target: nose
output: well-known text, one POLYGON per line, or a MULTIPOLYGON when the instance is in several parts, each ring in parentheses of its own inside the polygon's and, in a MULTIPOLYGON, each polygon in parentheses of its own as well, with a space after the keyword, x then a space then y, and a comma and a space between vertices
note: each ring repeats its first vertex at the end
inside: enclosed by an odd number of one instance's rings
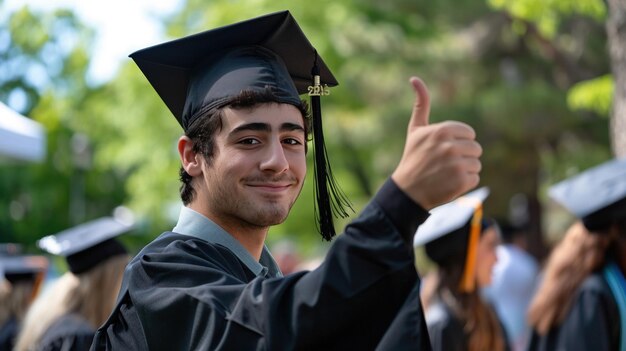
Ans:
POLYGON ((278 140, 272 140, 268 145, 268 146, 260 164, 261 171, 268 171, 276 173, 281 173, 285 171, 289 168, 289 163, 285 154, 282 143, 278 140))

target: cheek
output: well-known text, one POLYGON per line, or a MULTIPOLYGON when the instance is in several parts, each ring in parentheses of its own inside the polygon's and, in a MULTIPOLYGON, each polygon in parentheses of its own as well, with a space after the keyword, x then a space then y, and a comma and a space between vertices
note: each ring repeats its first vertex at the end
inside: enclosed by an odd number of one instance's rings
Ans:
POLYGON ((487 256, 485 260, 484 268, 482 269, 486 272, 484 273, 491 281, 491 277, 493 270, 493 269, 497 261, 497 257, 496 256, 495 251, 490 251, 487 256))
POLYGON ((242 153, 231 152, 222 156, 219 161, 214 164, 217 172, 223 174, 236 174, 249 171, 250 168, 254 168, 257 163, 258 156, 256 157, 242 153))
POLYGON ((478 272, 477 273, 477 277, 479 284, 483 285, 487 285, 491 283, 493 267, 496 262, 489 257, 485 257, 481 261, 481 262, 477 267, 478 272))
POLYGON ((290 157, 289 160, 290 168, 295 175, 301 180, 303 180, 306 174, 306 158, 304 154, 298 154, 290 157))
POLYGON ((494 265, 496 263, 498 259, 497 254, 497 244, 496 244, 491 247, 489 253, 492 259, 494 265))
POLYGON ((481 267, 480 270, 486 274, 490 273, 497 260, 495 249, 489 247, 483 246, 479 250, 478 256, 480 261, 477 265, 481 267))

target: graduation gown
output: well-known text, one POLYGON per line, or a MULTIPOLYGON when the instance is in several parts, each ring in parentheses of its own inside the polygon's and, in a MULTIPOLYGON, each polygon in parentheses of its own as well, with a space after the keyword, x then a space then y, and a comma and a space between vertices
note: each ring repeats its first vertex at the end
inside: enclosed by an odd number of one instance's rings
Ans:
POLYGON ((552 328, 547 335, 542 336, 533 331, 528 350, 533 351, 551 351, 555 350, 580 351, 592 350, 597 351, 619 351, 620 333, 620 318, 617 305, 608 285, 600 270, 586 278, 576 292, 572 305, 565 319, 561 325, 552 328))
POLYGON ((16 339, 18 332, 19 325, 17 321, 14 317, 10 317, 0 328, 0 351, 4 351, 5 350, 9 351, 13 349, 16 339))
MULTIPOLYGON (((469 340, 469 336, 464 330, 463 322, 459 319, 447 305, 440 301, 436 301, 428 310, 426 316, 427 327, 433 351, 464 351, 468 350, 469 340)), ((500 320, 498 320, 504 343, 504 350, 510 351, 509 341, 505 330, 500 320)), ((493 307, 487 305, 486 307, 492 310, 494 314, 493 307)))
POLYGON ((440 301, 438 301, 429 308, 426 315, 426 319, 427 327, 433 351, 466 351, 468 348, 468 337, 464 331, 462 322, 457 318, 447 305, 440 301))
POLYGON ((34 350, 41 351, 85 351, 89 350, 94 336, 95 330, 88 322, 79 316, 74 314, 69 314, 63 316, 53 323, 43 335, 38 347, 34 350))
POLYGON ((141 251, 129 264, 126 270, 118 303, 108 321, 97 331, 91 350, 376 350, 431 350, 419 297, 419 279, 415 269, 412 241, 417 227, 429 215, 389 179, 356 220, 346 227, 345 232, 337 238, 320 267, 310 272, 301 272, 278 278, 268 278, 263 274, 255 275, 229 248, 194 237, 166 231, 141 251))

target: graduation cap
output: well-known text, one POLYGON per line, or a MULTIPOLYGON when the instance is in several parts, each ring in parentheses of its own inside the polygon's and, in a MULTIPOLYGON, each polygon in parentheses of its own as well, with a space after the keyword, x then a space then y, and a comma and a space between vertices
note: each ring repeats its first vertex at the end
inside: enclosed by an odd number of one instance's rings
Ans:
POLYGON ((21 284, 28 284, 32 287, 30 295, 31 300, 37 296, 44 280, 49 264, 49 262, 46 257, 38 255, 6 255, 4 256, 0 256, 0 274, 3 274, 5 279, 12 285, 21 284))
POLYGON ((460 285, 461 291, 470 292, 475 289, 475 276, 476 252, 482 228, 482 205, 490 192, 488 187, 483 187, 464 195, 451 202, 432 209, 429 217, 418 229, 414 238, 414 246, 424 246, 428 257, 441 266, 456 263, 463 264, 464 270, 460 285))
POLYGON ((37 244, 43 250, 49 253, 65 257, 71 272, 75 274, 79 274, 85 272, 94 267, 101 262, 113 256, 128 253, 123 245, 115 239, 119 235, 131 230, 133 228, 132 224, 113 217, 103 217, 97 219, 40 239, 37 244))
POLYGON ((334 215, 348 217, 344 207, 352 207, 334 181, 324 145, 320 100, 320 96, 329 94, 327 87, 337 86, 338 82, 306 37, 289 11, 282 11, 210 30, 136 51, 130 55, 185 131, 201 116, 213 109, 223 107, 244 91, 261 92, 270 89, 278 102, 297 106, 301 104, 300 94, 308 93, 311 98, 311 108, 313 119, 314 148, 317 212, 321 234, 329 241, 335 233, 332 219, 334 215))
POLYGON ((11 256, 6 256, 0 257, 0 265, 2 266, 5 276, 15 274, 15 275, 35 273, 45 271, 48 267, 48 261, 45 256, 35 255, 15 255, 11 256))
POLYGON ((4 272, 5 279, 12 283, 15 283, 19 281, 31 281, 35 282, 41 279, 47 270, 49 264, 46 257, 37 255, 9 255, 0 257, 0 271, 4 272))
POLYGON ((550 187, 548 192, 550 197, 562 205, 582 221, 589 230, 594 231, 606 229, 613 223, 626 220, 626 157, 609 161, 584 171, 575 176, 562 181, 550 187))

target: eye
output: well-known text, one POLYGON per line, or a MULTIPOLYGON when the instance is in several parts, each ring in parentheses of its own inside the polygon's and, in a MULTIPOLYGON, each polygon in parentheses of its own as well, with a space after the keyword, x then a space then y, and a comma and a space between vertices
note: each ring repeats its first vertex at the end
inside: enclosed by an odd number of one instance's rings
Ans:
POLYGON ((297 139, 293 138, 287 138, 283 140, 283 143, 290 145, 299 145, 303 144, 297 139))
POLYGON ((239 144, 250 145, 255 145, 260 144, 260 141, 256 139, 252 138, 247 138, 239 141, 239 144))

